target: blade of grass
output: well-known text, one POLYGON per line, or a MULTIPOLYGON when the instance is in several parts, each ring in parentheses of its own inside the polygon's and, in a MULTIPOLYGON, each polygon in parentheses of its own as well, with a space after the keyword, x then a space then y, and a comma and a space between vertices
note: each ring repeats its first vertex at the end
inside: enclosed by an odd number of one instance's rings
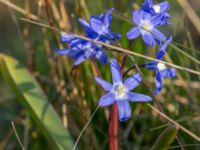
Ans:
POLYGON ((200 25, 199 27, 200 23, 200 20, 198 16, 195 12, 194 10, 188 1, 189 0, 177 0, 177 1, 184 11, 188 17, 191 21, 198 32, 200 35, 200 25))
POLYGON ((92 120, 94 116, 100 107, 99 105, 98 105, 93 113, 90 118, 85 125, 81 131, 77 139, 76 140, 76 141, 73 147, 73 150, 75 150, 80 139, 86 129, 92 120))
POLYGON ((26 150, 25 149, 21 141, 19 136, 15 127, 15 125, 13 121, 11 121, 11 124, 16 137, 18 142, 19 143, 22 150, 26 150))
POLYGON ((41 131, 50 142, 54 148, 55 149, 63 150, 66 149, 71 149, 73 146, 71 137, 69 134, 68 130, 65 129, 59 117, 52 106, 48 101, 46 96, 37 82, 26 68, 12 57, 6 55, 0 54, 0 70, 5 80, 10 86, 16 94, 17 97, 19 101, 30 114, 30 115, 34 120, 40 129, 41 131))
POLYGON ((171 123, 174 124, 183 131, 193 138, 199 142, 200 142, 200 137, 199 137, 184 127, 177 122, 172 119, 158 110, 158 109, 150 104, 147 104, 147 106, 151 108, 151 109, 157 113, 165 119, 171 123))
MULTIPOLYGON (((170 124, 165 123, 167 124, 163 124, 159 126, 155 127, 149 130, 152 131, 153 131, 161 129, 168 126, 170 124)), ((190 116, 188 117, 187 117, 176 120, 176 122, 181 123, 179 122, 189 121, 187 120, 193 118, 190 116)))
POLYGON ((178 133, 178 127, 175 125, 171 125, 167 127, 159 136, 152 147, 151 150, 167 150, 173 141, 175 140, 178 133))
MULTIPOLYGON (((197 146, 200 147, 200 144, 187 144, 183 145, 184 148, 189 147, 187 148, 192 147, 193 147, 197 149, 197 146)), ((181 147, 178 145, 176 146, 172 146, 168 148, 169 150, 174 149, 179 149, 181 147)))

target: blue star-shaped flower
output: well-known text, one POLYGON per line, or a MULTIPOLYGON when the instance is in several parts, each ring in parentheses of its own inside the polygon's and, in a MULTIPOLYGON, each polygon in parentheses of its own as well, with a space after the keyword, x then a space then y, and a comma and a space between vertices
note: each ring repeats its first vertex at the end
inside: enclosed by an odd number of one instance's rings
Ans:
POLYGON ((128 40, 132 40, 136 38, 140 35, 142 35, 142 37, 145 43, 150 46, 152 47, 155 45, 155 41, 164 41, 167 39, 165 35, 163 34, 158 30, 156 28, 160 26, 163 19, 159 14, 157 15, 152 16, 151 14, 141 10, 139 11, 134 11, 133 14, 133 22, 138 26, 133 28, 127 33, 128 40))
POLYGON ((78 65, 84 61, 89 58, 93 59, 95 58, 99 60, 101 64, 106 64, 108 59, 107 55, 103 49, 102 48, 102 47, 89 41, 84 40, 76 37, 70 34, 66 34, 61 36, 61 41, 65 42, 69 44, 69 48, 62 49, 56 50, 57 53, 61 55, 67 55, 71 57, 74 61, 74 65, 78 65))
MULTIPOLYGON (((99 60, 102 64, 106 64, 108 59, 107 55, 101 46, 97 44, 76 37, 70 34, 66 34, 61 36, 61 41, 65 42, 69 44, 69 48, 66 48, 62 50, 56 50, 57 53, 61 55, 67 55, 74 59, 74 65, 78 65, 84 61, 89 58, 93 59, 95 58, 99 60)), ((79 21, 84 28, 87 37, 96 40, 107 43, 110 43, 119 40, 121 34, 117 34, 110 31, 110 29, 112 18, 112 13, 113 9, 111 9, 105 14, 101 14, 97 16, 92 16, 89 23, 82 19, 79 19, 79 21)))
POLYGON ((132 92, 131 91, 141 83, 142 79, 141 75, 138 73, 135 74, 129 78, 124 81, 122 81, 122 75, 121 75, 119 66, 116 60, 114 59, 112 59, 110 63, 113 84, 111 84, 105 81, 100 78, 96 77, 95 79, 98 84, 104 89, 108 92, 108 93, 101 97, 101 98, 99 101, 99 105, 103 107, 104 107, 117 103, 119 115, 119 120, 122 121, 126 121, 131 115, 131 109, 129 103, 129 101, 136 102, 147 102, 151 101, 151 97, 148 96, 143 94, 139 94, 132 92))
POLYGON ((113 9, 112 8, 105 14, 101 14, 97 16, 92 16, 90 19, 89 23, 88 23, 84 20, 83 19, 79 19, 79 21, 84 28, 85 31, 87 35, 87 37, 100 41, 108 43, 111 43, 120 39, 121 35, 119 34, 114 33, 110 31, 111 24, 112 20, 112 13, 113 9))
POLYGON ((168 23, 169 23, 168 20, 170 17, 170 15, 166 12, 169 10, 170 6, 171 5, 167 2, 165 2, 167 1, 159 3, 154 5, 152 1, 153 0, 145 0, 145 1, 142 6, 142 10, 143 10, 152 14, 153 15, 159 14, 162 15, 163 19, 163 22, 161 23, 162 25, 168 23))
MULTIPOLYGON (((156 72, 156 87, 154 91, 154 94, 158 94, 162 90, 163 84, 163 79, 166 78, 172 78, 176 76, 176 70, 172 68, 167 68, 165 64, 157 62, 149 62, 145 64, 146 68, 148 69, 156 72)), ((162 60, 166 52, 166 49, 168 45, 172 40, 172 37, 170 37, 160 48, 160 49, 157 54, 155 59, 162 60)))

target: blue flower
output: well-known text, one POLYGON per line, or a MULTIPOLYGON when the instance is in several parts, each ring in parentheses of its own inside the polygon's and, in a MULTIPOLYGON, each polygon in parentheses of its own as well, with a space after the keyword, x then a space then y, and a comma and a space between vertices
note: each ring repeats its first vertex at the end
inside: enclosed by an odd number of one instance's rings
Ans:
MULTIPOLYGON (((67 55, 71 57, 74 61, 74 65, 78 65, 84 61, 89 58, 92 59, 96 58, 101 62, 99 63, 105 64, 107 63, 108 57, 104 50, 103 50, 102 46, 76 37, 70 34, 66 34, 61 36, 61 40, 62 42, 66 42, 69 46, 69 48, 67 48, 60 50, 56 50, 57 53, 61 55, 67 55)), ((117 34, 110 31, 111 24, 112 20, 112 13, 113 9, 111 9, 105 14, 101 14, 97 16, 92 16, 89 23, 82 19, 78 19, 80 23, 83 27, 87 37, 96 40, 107 43, 111 43, 116 41, 120 39, 120 34, 117 34)))
POLYGON ((86 33, 87 37, 100 41, 107 43, 111 43, 120 39, 121 35, 119 34, 114 33, 110 31, 111 24, 112 20, 112 13, 113 9, 112 8, 105 14, 101 14, 97 16, 92 16, 90 19, 89 23, 88 23, 84 20, 80 18, 79 21, 80 23, 83 27, 86 33))
POLYGON ((106 64, 108 59, 107 55, 100 45, 95 44, 89 41, 84 40, 76 37, 70 34, 66 34, 61 36, 61 41, 66 43, 69 44, 69 48, 61 49, 56 50, 57 53, 61 55, 67 55, 71 57, 74 61, 74 65, 78 65, 84 61, 89 58, 92 59, 96 58, 97 59, 103 64, 106 64))
MULTIPOLYGON (((156 75, 156 87, 154 91, 154 94, 158 94, 162 90, 163 84, 163 79, 166 78, 172 78, 176 76, 176 70, 172 68, 167 68, 165 64, 157 62, 149 62, 145 64, 145 67, 150 70, 155 71, 156 75)), ((160 47, 160 48, 156 56, 156 59, 161 60, 162 60, 166 52, 166 49, 168 45, 172 40, 172 37, 171 37, 161 46, 160 47)))
POLYGON ((169 3, 165 1, 166 2, 162 2, 155 5, 153 4, 152 0, 145 0, 145 1, 142 6, 142 10, 143 10, 152 14, 153 15, 159 14, 162 15, 163 19, 163 22, 161 23, 162 25, 167 23, 167 24, 169 23, 168 20, 170 17, 171 16, 167 13, 168 9, 169 11, 170 5, 169 3))
POLYGON ((96 77, 95 79, 98 84, 104 89, 108 92, 108 93, 101 97, 101 98, 99 101, 99 105, 103 107, 104 107, 117 103, 119 115, 119 120, 122 121, 126 121, 131 115, 131 108, 129 104, 129 101, 136 102, 146 102, 151 101, 151 97, 142 94, 138 94, 133 92, 130 92, 141 83, 142 79, 141 75, 138 73, 135 74, 124 81, 122 81, 122 75, 121 75, 119 66, 116 60, 114 59, 112 59, 110 64, 112 76, 113 85, 105 81, 100 78, 96 77))
POLYGON ((128 40, 132 40, 136 38, 140 35, 142 35, 142 37, 145 43, 150 46, 152 47, 155 45, 155 41, 164 41, 167 39, 165 35, 163 34, 158 30, 156 28, 160 26, 163 19, 159 14, 157 15, 152 16, 151 14, 141 10, 142 11, 134 11, 133 14, 133 22, 138 26, 133 28, 127 33, 128 40))

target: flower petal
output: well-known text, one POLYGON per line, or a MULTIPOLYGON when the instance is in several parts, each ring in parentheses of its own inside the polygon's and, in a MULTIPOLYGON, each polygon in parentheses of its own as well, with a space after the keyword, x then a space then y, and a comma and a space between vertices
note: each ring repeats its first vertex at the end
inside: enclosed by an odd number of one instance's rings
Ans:
POLYGON ((120 100, 122 101, 117 101, 119 115, 119 119, 122 123, 123 122, 130 118, 131 116, 131 108, 129 102, 126 100, 120 100))
POLYGON ((133 11, 132 17, 134 17, 132 19, 135 24, 138 25, 140 24, 141 18, 141 11, 133 11))
POLYGON ((113 8, 109 9, 107 13, 105 15, 104 19, 104 23, 107 28, 110 28, 110 26, 112 19, 112 14, 113 8))
POLYGON ((171 41, 172 41, 172 36, 169 37, 166 41, 164 41, 164 43, 163 42, 160 42, 161 43, 159 46, 160 47, 158 52, 156 56, 156 58, 160 60, 163 59, 164 56, 166 52, 166 50, 171 41), (163 43, 163 44, 162 44, 163 43))
POLYGON ((128 100, 134 102, 148 102, 152 100, 153 99, 149 96, 142 94, 140 94, 132 92, 128 92, 127 95, 128 100))
MULTIPOLYGON (((170 4, 167 2, 162 2, 156 5, 160 7, 160 13, 164 13, 170 8, 170 4)), ((155 4, 154 6, 156 6, 155 4)))
POLYGON ((105 95, 101 97, 101 98, 98 103, 100 106, 105 107, 111 105, 115 103, 115 95, 111 93, 109 93, 105 95))
POLYGON ((140 13, 141 19, 144 20, 150 20, 152 17, 152 15, 148 12, 141 10, 140 13))
POLYGON ((74 65, 76 66, 80 64, 87 59, 86 58, 83 54, 82 56, 81 56, 76 59, 75 60, 73 64, 74 65))
POLYGON ((76 37, 70 34, 63 34, 62 36, 61 34, 60 40, 63 42, 67 42, 68 43, 75 39, 76 39, 76 37))
POLYGON ((132 40, 138 37, 140 34, 141 33, 139 28, 137 27, 132 28, 129 32, 126 33, 128 34, 126 34, 129 40, 132 40))
POLYGON ((80 23, 83 27, 86 33, 87 37, 89 37, 93 39, 97 37, 98 36, 88 23, 84 20, 80 18, 79 17, 79 21, 80 23))
POLYGON ((96 59, 98 59, 101 64, 106 64, 108 60, 108 57, 104 50, 101 49, 97 51, 95 55, 96 59))
POLYGON ((84 19, 80 18, 78 20, 80 24, 84 27, 90 27, 90 26, 84 19))
POLYGON ((154 91, 154 94, 159 94, 163 86, 163 79, 159 71, 158 73, 157 71, 156 76, 156 87, 154 91))
POLYGON ((155 62, 151 61, 153 62, 149 62, 145 63, 145 67, 150 70, 154 71, 157 70, 157 64, 159 63, 155 62))
POLYGON ((153 28, 151 32, 153 36, 154 38, 155 36, 155 39, 159 40, 157 41, 162 41, 162 42, 167 40, 167 37, 162 33, 158 30, 154 28, 153 28))
POLYGON ((112 76, 113 83, 120 82, 122 81, 122 75, 121 75, 119 66, 116 60, 115 59, 111 59, 110 64, 110 65, 112 76))
POLYGON ((159 60, 163 59, 164 56, 166 52, 164 51, 159 50, 156 55, 156 58, 159 60))
POLYGON ((137 73, 135 74, 124 81, 124 84, 128 90, 131 90, 138 86, 140 84, 142 80, 142 76, 139 74, 141 73, 137 73))
POLYGON ((142 10, 148 12, 152 14, 155 14, 155 12, 153 8, 153 4, 152 0, 145 0, 145 1, 142 5, 142 10))
POLYGON ((171 42, 172 40, 172 36, 170 36, 164 43, 163 45, 160 45, 160 49, 159 47, 160 51, 164 51, 165 52, 168 46, 171 42))
POLYGON ((55 52, 60 55, 68 55, 70 52, 71 51, 73 50, 69 48, 65 48, 63 49, 55 49, 55 52))
POLYGON ((111 37, 116 40, 119 40, 121 38, 121 34, 110 32, 111 37))
POLYGON ((158 27, 166 23, 166 19, 164 18, 164 14, 158 13, 159 14, 155 14, 155 15, 151 17, 151 23, 152 23, 154 27, 158 27))
POLYGON ((176 70, 172 68, 167 68, 167 69, 160 71, 161 76, 165 78, 172 78, 176 76, 176 70))
POLYGON ((111 91, 113 87, 112 84, 109 83, 98 77, 95 77, 96 82, 104 89, 107 91, 111 91))
POLYGON ((153 37, 150 33, 146 33, 142 34, 142 37, 145 43, 149 46, 153 47, 155 45, 155 41, 153 37))
POLYGON ((91 17, 90 22, 92 29, 96 32, 101 35, 105 32, 107 28, 105 26, 100 20, 95 18, 96 17, 91 17))

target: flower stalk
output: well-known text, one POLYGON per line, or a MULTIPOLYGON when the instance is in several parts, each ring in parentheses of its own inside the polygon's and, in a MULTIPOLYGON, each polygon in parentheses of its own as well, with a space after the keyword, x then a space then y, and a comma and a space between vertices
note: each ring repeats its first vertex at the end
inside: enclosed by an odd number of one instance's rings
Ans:
POLYGON ((109 114, 109 149, 112 150, 118 150, 118 110, 116 102, 115 104, 110 107, 109 114))

